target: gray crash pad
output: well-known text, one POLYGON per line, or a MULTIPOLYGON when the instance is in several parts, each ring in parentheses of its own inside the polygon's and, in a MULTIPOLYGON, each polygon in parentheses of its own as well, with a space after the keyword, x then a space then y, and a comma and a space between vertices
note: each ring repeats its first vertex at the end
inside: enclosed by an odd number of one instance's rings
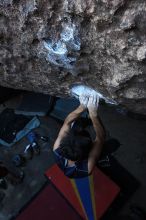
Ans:
POLYGON ((31 116, 45 116, 49 112, 52 107, 53 101, 54 98, 48 95, 41 94, 39 93, 27 92, 23 94, 23 97, 21 102, 19 106, 16 108, 15 113, 17 114, 21 114, 31 116))

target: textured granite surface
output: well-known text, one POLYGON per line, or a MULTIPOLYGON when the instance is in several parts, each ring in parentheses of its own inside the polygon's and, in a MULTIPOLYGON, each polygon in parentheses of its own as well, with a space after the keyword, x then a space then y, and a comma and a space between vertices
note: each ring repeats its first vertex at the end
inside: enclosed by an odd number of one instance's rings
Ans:
POLYGON ((0 85, 7 87, 15 88, 51 94, 58 96, 68 96, 68 88, 72 83, 81 82, 101 92, 108 97, 113 98, 126 107, 131 110, 142 114, 146 114, 146 4, 145 0, 131 0, 129 1, 123 0, 31 0, 2 0, 0 3, 0 40, 1 44, 0 57, 0 85))

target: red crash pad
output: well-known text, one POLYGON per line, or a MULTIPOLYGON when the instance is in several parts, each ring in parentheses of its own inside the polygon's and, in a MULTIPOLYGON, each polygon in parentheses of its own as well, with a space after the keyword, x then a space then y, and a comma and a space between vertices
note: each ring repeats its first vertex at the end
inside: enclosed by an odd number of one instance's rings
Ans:
POLYGON ((71 204, 80 215, 81 216, 84 218, 85 218, 85 215, 81 205, 77 196, 76 195, 71 182, 70 179, 65 176, 63 172, 59 169, 57 165, 55 165, 49 169, 46 173, 46 175, 57 188, 63 195, 71 204))
POLYGON ((22 211, 18 217, 17 216, 16 220, 81 220, 80 216, 74 211, 62 196, 58 193, 54 187, 50 184, 42 190, 39 194, 24 211, 22 211))
MULTIPOLYGON (((97 168, 95 168, 93 172, 92 176, 86 177, 90 179, 88 180, 90 186, 89 186, 91 194, 92 199, 92 206, 94 210, 95 215, 94 215, 97 220, 101 218, 118 194, 120 190, 119 186, 116 185, 113 181, 97 168)), ((84 207, 84 202, 81 197, 80 198, 80 193, 83 189, 80 190, 80 192, 78 190, 78 183, 73 185, 72 182, 76 183, 77 181, 72 180, 65 176, 61 170, 59 169, 57 165, 53 165, 46 173, 46 175, 50 180, 63 195, 80 215, 81 216, 85 219, 89 219, 85 210, 85 209, 81 207, 84 207)))

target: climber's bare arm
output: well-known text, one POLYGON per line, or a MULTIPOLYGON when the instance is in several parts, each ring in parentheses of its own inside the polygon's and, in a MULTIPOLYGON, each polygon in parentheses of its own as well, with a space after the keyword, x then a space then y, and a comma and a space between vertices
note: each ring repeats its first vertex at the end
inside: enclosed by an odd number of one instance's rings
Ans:
POLYGON ((60 145, 61 142, 64 137, 66 137, 71 128, 71 123, 77 119, 81 114, 81 113, 85 111, 86 108, 82 105, 80 105, 77 109, 70 113, 66 118, 62 127, 61 128, 57 138, 54 144, 53 149, 53 150, 57 149, 60 145))
POLYGON ((96 133, 96 137, 93 143, 93 146, 88 158, 88 173, 91 174, 93 169, 97 162, 99 158, 104 144, 105 138, 105 132, 99 120, 97 115, 93 114, 90 111, 90 117, 92 121, 95 132, 96 133))
MULTIPOLYGON (((92 121, 93 126, 96 134, 95 140, 94 140, 92 149, 88 157, 88 172, 90 175, 92 171, 98 160, 101 153, 102 149, 105 139, 105 132, 103 127, 98 117, 97 109, 98 103, 95 103, 95 105, 89 105, 88 108, 90 117, 92 121)), ((89 100, 89 102, 91 101, 93 100, 89 100)), ((98 101, 99 103, 99 100, 98 101)))

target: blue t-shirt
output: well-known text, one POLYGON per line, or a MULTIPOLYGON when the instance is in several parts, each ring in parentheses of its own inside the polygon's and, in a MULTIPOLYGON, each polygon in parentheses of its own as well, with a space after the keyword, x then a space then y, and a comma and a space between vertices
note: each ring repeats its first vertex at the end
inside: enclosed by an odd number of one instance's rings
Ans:
POLYGON ((86 160, 81 161, 77 162, 75 162, 75 164, 71 166, 68 166, 68 159, 64 158, 61 154, 60 152, 60 148, 57 148, 57 149, 53 151, 55 158, 56 162, 59 167, 64 173, 64 174, 70 178, 79 178, 83 177, 88 176, 88 161, 86 160))

